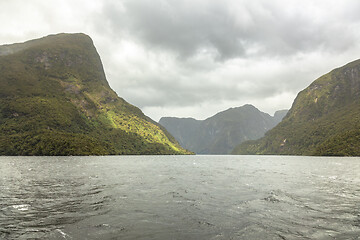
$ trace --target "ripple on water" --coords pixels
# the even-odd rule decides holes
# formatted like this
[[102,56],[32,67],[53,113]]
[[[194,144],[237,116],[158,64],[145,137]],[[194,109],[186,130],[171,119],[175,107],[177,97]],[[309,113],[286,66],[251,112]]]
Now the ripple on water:
[[[0,195],[0,239],[41,239],[48,233],[54,231],[61,235],[65,239],[71,237],[57,227],[68,224],[72,224],[88,217],[103,214],[107,211],[103,210],[103,206],[107,204],[110,200],[109,196],[103,195],[104,185],[92,184],[87,185],[80,179],[81,181],[61,179],[49,179],[43,180],[29,180],[19,179],[16,181],[12,181],[12,188],[4,188]],[[7,184],[3,180],[2,185]]]
[[30,158],[30,160],[0,161],[0,239],[173,239],[347,239],[357,239],[360,234],[360,194],[358,173],[360,168],[359,159],[322,159],[286,157],[216,156],[185,156],[181,158],[174,156],[148,157],[120,157],[82,158],[62,160],[49,158]]

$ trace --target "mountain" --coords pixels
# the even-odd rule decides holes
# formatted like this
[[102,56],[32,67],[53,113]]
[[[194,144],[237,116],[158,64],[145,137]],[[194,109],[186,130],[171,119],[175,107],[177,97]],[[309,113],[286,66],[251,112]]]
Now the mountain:
[[233,153],[238,154],[280,154],[303,155],[324,155],[347,156],[360,156],[360,59],[334,70],[320,77],[298,94],[289,112],[282,122],[266,134],[264,138],[254,141],[245,142],[237,147]]
[[284,117],[285,117],[288,112],[288,110],[280,110],[275,112],[273,117],[276,123],[277,124],[281,122]]
[[174,136],[181,146],[182,146],[186,149],[191,149],[194,141],[198,136],[198,131],[200,127],[202,121],[197,120],[192,118],[184,118],[168,117],[164,117],[160,119],[159,124],[163,126],[170,132],[172,136]]
[[159,123],[165,127],[177,140],[183,147],[199,154],[229,154],[233,150],[235,146],[244,141],[253,139],[257,139],[263,136],[265,132],[274,127],[282,118],[286,114],[286,110],[277,112],[274,117],[260,111],[252,105],[244,105],[243,107],[231,108],[225,111],[219,113],[203,121],[190,118],[183,118],[165,117],[160,119]]
[[189,152],[181,148],[174,138],[161,126],[143,114],[140,109],[128,103],[117,95],[110,87],[106,79],[101,61],[90,37],[84,34],[58,34],[22,43],[0,46],[0,155],[95,155],[118,154],[184,154]]

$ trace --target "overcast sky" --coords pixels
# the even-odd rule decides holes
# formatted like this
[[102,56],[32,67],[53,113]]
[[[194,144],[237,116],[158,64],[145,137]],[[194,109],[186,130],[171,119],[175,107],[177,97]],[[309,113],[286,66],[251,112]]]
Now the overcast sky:
[[205,119],[220,111],[246,104],[252,104],[262,111],[272,114],[277,110],[290,108],[292,103],[298,92],[306,87],[315,79],[335,68],[360,58],[360,1],[354,0],[199,0],[66,0],[59,1],[45,0],[0,0],[0,44],[19,42],[61,32],[83,32],[91,37],[102,59],[108,81],[113,89],[127,101],[139,107],[149,116],[156,120],[163,116],[192,117],[199,119]]

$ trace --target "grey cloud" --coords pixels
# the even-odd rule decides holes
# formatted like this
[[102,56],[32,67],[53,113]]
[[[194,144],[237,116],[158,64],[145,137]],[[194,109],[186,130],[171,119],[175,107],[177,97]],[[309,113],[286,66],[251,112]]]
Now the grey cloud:
[[[248,103],[254,104],[261,109],[276,110],[290,105],[297,93],[318,77],[334,68],[359,58],[360,46],[360,2],[356,0],[339,1],[335,0],[224,0],[107,0],[96,1],[76,0],[64,0],[55,7],[51,1],[40,0],[28,1],[0,1],[0,23],[2,31],[0,37],[1,43],[9,43],[27,40],[58,32],[85,32],[91,36],[101,56],[109,83],[117,93],[128,101],[144,109],[157,111],[155,115],[174,113],[178,116],[190,116],[189,112],[209,116],[218,111]],[[154,113],[146,112],[152,117]]]
[[[117,13],[113,7],[104,7],[105,14],[110,20],[114,29],[118,29],[124,32],[124,28],[131,32],[132,36],[142,41],[150,47],[169,50],[184,57],[188,57],[193,55],[199,50],[204,49],[216,49],[218,57],[225,58],[238,56],[244,54],[244,48],[241,42],[240,33],[236,31],[236,27],[234,22],[228,15],[226,7],[223,4],[214,2],[210,4],[206,2],[202,4],[196,4],[197,1],[144,1],[135,0],[125,2],[124,6],[126,10],[123,14]],[[122,23],[124,22],[130,23],[125,26]]]
[[[126,73],[121,68],[139,68],[139,63],[135,62],[112,67],[119,77],[109,79],[119,95],[143,109],[155,109],[174,113],[174,108],[183,112],[176,115],[190,116],[184,111],[190,108],[209,116],[224,107],[232,107],[247,103],[260,104],[256,107],[274,111],[290,105],[297,92],[304,88],[317,77],[349,60],[355,54],[341,55],[353,49],[358,49],[359,36],[356,30],[359,25],[358,12],[360,5],[353,2],[349,5],[327,0],[319,0],[315,2],[311,0],[291,1],[271,0],[225,0],[221,1],[201,0],[126,0],[122,1],[108,0],[99,14],[106,27],[99,25],[101,32],[118,42],[125,40],[134,43],[144,50],[140,58],[142,73]],[[170,55],[170,67],[163,68],[162,63],[156,63],[156,58],[162,58],[163,54]],[[146,65],[155,65],[153,70],[147,68]],[[157,111],[157,118],[162,114]],[[169,115],[165,112],[161,115]]]
[[[127,90],[121,93],[121,96],[125,97],[125,99],[131,99],[131,103],[136,105],[142,108],[154,106],[163,107],[181,107],[204,104],[211,102],[231,101],[235,101],[240,98],[246,99],[257,98],[264,98],[269,97],[280,92],[282,88],[278,88],[275,84],[253,84],[251,88],[244,88],[238,87],[234,84],[226,84],[226,80],[211,83],[202,78],[182,80],[176,79],[172,79],[166,82],[148,78],[138,85],[126,88]],[[194,86],[188,86],[192,82]]]
[[[170,50],[182,57],[192,56],[202,49],[214,49],[217,53],[216,58],[225,60],[240,57],[250,57],[253,53],[251,48],[258,48],[255,55],[289,55],[299,52],[308,52],[320,48],[327,48],[340,51],[350,47],[354,44],[351,32],[345,30],[346,25],[339,25],[336,19],[328,19],[328,21],[317,21],[315,16],[301,5],[297,7],[288,2],[280,1],[256,1],[255,4],[248,1],[235,1],[231,0],[217,1],[192,1],[164,0],[154,1],[133,0],[124,1],[120,11],[113,5],[105,5],[104,13],[108,18],[116,32],[129,31],[132,36],[146,44],[151,48]],[[232,9],[231,5],[236,5],[239,9]],[[340,34],[342,42],[338,40]]]

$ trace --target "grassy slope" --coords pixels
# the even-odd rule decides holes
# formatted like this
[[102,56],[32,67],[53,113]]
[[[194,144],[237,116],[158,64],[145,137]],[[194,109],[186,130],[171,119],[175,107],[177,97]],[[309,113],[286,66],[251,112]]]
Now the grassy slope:
[[188,152],[180,147],[172,136],[146,116],[138,109],[117,96],[110,88],[105,77],[101,61],[90,38],[83,34],[59,34],[20,44],[5,46],[7,51],[12,50],[12,54],[0,57],[0,155],[64,155],[115,154],[183,154]]
[[360,140],[359,142],[360,130],[360,61],[357,60],[333,71],[321,77],[315,81],[307,88],[298,94],[291,109],[288,114],[280,124],[266,134],[264,138],[256,141],[249,141],[237,146],[232,153],[239,154],[285,154],[308,155],[322,155],[351,156],[360,155]]

